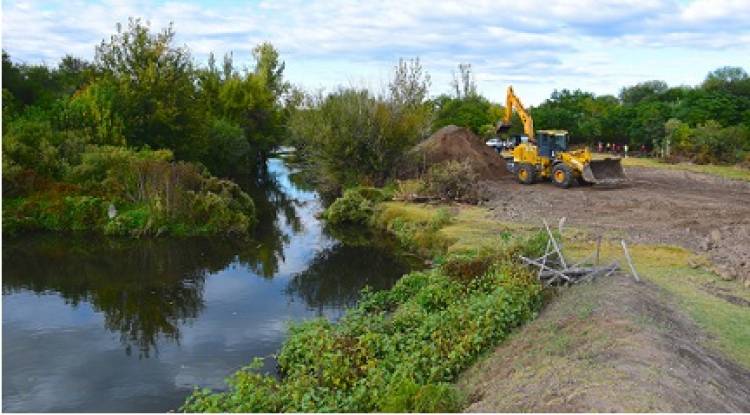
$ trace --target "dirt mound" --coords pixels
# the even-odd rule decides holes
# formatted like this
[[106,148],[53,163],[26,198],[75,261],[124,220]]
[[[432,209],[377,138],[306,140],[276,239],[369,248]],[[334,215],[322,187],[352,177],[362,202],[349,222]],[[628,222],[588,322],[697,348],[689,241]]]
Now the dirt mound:
[[457,161],[468,161],[481,179],[490,180],[498,179],[508,174],[504,161],[498,153],[483,143],[482,139],[467,129],[451,125],[442,128],[417,146],[415,150],[419,155],[424,166],[428,167],[434,164],[452,160]]

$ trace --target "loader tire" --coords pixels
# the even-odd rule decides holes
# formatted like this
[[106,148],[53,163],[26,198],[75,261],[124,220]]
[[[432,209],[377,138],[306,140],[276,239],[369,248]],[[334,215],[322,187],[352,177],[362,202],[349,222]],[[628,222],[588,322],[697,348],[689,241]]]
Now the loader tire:
[[581,186],[593,186],[594,184],[594,183],[587,181],[581,176],[578,176],[577,179],[578,184]]
[[516,176],[520,184],[531,184],[535,182],[536,176],[536,170],[534,166],[530,164],[526,163],[521,163],[516,168]]
[[574,178],[573,172],[567,165],[563,164],[558,164],[553,167],[552,172],[552,179],[555,184],[559,187],[564,188],[568,188],[572,185]]

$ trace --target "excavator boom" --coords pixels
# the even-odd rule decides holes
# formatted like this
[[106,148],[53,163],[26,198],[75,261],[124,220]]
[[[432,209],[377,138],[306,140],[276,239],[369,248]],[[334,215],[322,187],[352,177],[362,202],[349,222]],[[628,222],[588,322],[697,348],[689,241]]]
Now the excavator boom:
[[505,110],[503,119],[498,124],[496,130],[499,133],[507,132],[511,128],[512,114],[514,107],[524,125],[524,132],[532,143],[535,139],[533,121],[531,115],[526,110],[520,100],[515,94],[512,86],[509,86],[507,90]]

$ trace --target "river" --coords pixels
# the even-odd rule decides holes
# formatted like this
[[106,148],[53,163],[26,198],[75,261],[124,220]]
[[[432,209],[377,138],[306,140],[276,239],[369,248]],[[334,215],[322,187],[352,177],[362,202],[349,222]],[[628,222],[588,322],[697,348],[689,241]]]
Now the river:
[[224,379],[256,357],[266,357],[264,371],[275,372],[273,356],[285,338],[289,322],[322,316],[331,319],[339,318],[346,307],[353,305],[365,284],[377,289],[388,288],[411,267],[407,258],[399,254],[389,239],[363,231],[330,233],[316,217],[322,208],[319,195],[301,183],[280,158],[269,159],[266,177],[247,187],[258,207],[260,222],[251,241],[208,238],[137,240],[77,236],[35,235],[3,240],[2,257],[2,364],[2,411],[15,412],[161,412],[177,409],[195,386],[224,389]]

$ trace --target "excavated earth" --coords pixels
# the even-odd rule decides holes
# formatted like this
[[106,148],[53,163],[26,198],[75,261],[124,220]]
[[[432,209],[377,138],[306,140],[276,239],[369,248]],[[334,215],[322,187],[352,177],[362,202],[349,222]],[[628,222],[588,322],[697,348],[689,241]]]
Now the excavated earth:
[[432,165],[448,161],[467,162],[482,180],[497,180],[509,175],[503,159],[492,149],[484,144],[482,139],[466,128],[450,125],[440,129],[416,147],[414,151],[416,162],[421,165],[422,170]]
[[521,185],[510,176],[483,183],[488,207],[498,219],[538,224],[542,218],[550,219],[564,217],[569,224],[594,231],[620,235],[633,242],[668,244],[682,246],[708,256],[715,265],[713,270],[725,279],[738,279],[750,288],[750,183],[683,171],[635,167],[624,169],[631,183],[620,187],[578,186],[562,190],[549,183],[537,183],[533,185]]

